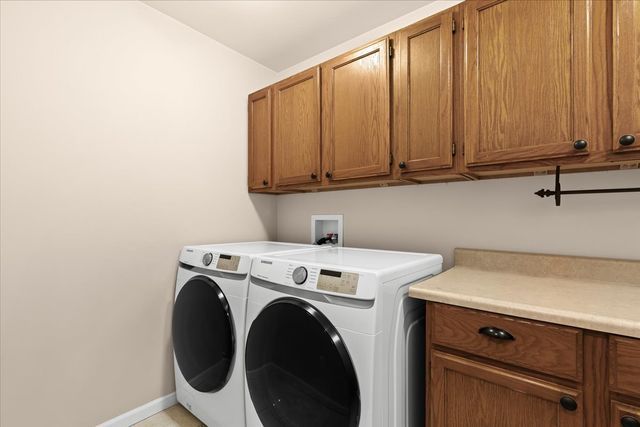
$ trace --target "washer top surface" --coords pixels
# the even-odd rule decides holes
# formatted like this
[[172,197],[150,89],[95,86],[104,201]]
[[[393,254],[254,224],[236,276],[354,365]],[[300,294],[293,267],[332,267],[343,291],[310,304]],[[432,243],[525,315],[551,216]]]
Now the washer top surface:
[[325,250],[291,254],[273,255],[268,258],[282,259],[303,264],[311,264],[334,267],[341,269],[363,270],[380,273],[417,266],[428,267],[442,264],[442,256],[437,254],[431,254],[389,251],[364,249],[337,247],[333,247]]
[[206,245],[199,245],[187,246],[190,248],[220,252],[221,251],[237,255],[242,255],[249,256],[266,254],[287,251],[293,251],[308,248],[314,248],[314,245],[275,242],[269,241],[256,241],[254,242],[244,242]]

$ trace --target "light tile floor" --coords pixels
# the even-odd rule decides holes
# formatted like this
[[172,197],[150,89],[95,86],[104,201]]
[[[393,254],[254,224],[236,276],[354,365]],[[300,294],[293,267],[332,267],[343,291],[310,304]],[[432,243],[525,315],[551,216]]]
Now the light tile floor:
[[177,404],[134,425],[137,427],[207,427],[202,422],[195,417],[183,407],[181,405]]

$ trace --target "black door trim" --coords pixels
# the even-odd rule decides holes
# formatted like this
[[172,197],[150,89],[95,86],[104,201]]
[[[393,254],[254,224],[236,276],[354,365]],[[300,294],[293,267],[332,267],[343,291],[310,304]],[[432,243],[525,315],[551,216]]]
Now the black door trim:
[[[275,300],[266,305],[256,317],[249,328],[246,340],[245,353],[245,368],[247,375],[252,363],[248,363],[250,358],[249,352],[251,351],[255,354],[263,352],[260,348],[256,348],[252,349],[252,333],[255,337],[255,330],[254,325],[260,321],[260,316],[268,310],[283,304],[294,306],[302,310],[319,324],[326,334],[331,342],[333,347],[337,352],[344,371],[344,377],[347,384],[350,384],[351,394],[354,397],[349,408],[350,419],[347,427],[355,427],[359,425],[361,407],[360,396],[360,390],[356,372],[350,354],[344,341],[337,330],[327,317],[312,305],[305,301],[297,298],[289,297],[284,297]],[[254,396],[257,391],[252,389],[250,375],[247,376],[247,385],[252,401],[258,396]]]
[[[202,275],[197,275],[188,279],[183,285],[175,298],[172,323],[172,340],[175,357],[179,368],[183,376],[195,390],[202,392],[216,392],[223,388],[228,382],[234,369],[236,354],[236,330],[230,305],[225,295],[216,282],[209,277]],[[206,366],[211,368],[222,363],[221,367],[227,369],[223,377],[214,378],[214,382],[205,382],[204,387],[199,381],[202,376],[207,374],[207,371],[199,372],[191,378],[187,378],[185,371],[189,371],[187,363],[194,363],[193,354],[186,353],[192,349],[185,349],[185,338],[178,337],[185,332],[176,329],[186,327],[177,323],[180,319],[175,310],[189,311],[190,307],[182,305],[187,301],[181,302],[181,295],[185,296],[183,292],[191,286],[196,286],[197,282],[207,284],[215,294],[212,300],[220,305],[223,317],[226,323],[223,327],[227,333],[222,339],[221,346],[225,348],[226,354],[221,355],[220,360],[215,360],[214,366]],[[209,352],[218,352],[221,350],[208,348]]]

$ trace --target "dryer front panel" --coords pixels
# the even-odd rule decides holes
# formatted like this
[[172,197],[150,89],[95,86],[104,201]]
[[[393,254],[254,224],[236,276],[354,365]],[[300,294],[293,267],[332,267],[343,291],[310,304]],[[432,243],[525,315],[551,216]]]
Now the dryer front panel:
[[181,373],[190,386],[201,392],[214,392],[219,390],[227,383],[231,372],[235,346],[235,333],[232,314],[229,303],[218,285],[209,277],[198,275],[188,280],[180,290],[174,303],[172,326],[172,336],[175,357]]
[[245,351],[245,364],[247,385],[254,408],[264,427],[325,426],[340,427],[354,427],[358,425],[360,414],[360,394],[354,366],[345,344],[337,330],[324,315],[307,302],[294,298],[281,298],[267,305],[253,321],[247,336]]

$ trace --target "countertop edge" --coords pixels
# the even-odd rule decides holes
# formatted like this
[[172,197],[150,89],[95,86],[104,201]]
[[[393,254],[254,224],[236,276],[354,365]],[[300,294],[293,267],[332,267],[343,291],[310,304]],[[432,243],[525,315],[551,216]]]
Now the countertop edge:
[[577,312],[551,309],[543,306],[537,306],[508,302],[500,302],[492,299],[473,296],[467,296],[455,293],[423,289],[414,289],[412,286],[409,290],[409,296],[413,298],[458,306],[501,314],[580,328],[584,329],[636,338],[640,338],[640,323],[623,319],[615,319],[616,324],[612,324],[611,319]]

